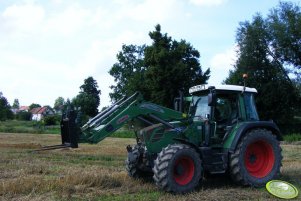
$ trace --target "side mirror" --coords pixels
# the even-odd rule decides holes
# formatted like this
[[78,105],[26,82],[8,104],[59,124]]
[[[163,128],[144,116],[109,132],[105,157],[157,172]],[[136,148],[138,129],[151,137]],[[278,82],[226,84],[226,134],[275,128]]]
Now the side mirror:
[[213,92],[212,92],[208,94],[208,106],[216,106],[216,94]]
[[174,110],[179,111],[180,107],[179,101],[178,98],[175,98],[174,101]]
[[176,111],[183,112],[183,101],[184,103],[183,92],[181,91],[179,91],[179,97],[176,97],[174,100],[174,108]]

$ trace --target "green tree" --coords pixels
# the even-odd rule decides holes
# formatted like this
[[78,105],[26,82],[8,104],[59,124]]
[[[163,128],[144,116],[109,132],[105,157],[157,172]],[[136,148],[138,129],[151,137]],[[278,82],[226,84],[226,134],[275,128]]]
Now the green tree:
[[268,26],[260,14],[258,14],[254,17],[252,22],[247,22],[241,23],[239,28],[238,28],[236,40],[239,47],[238,56],[238,60],[237,60],[233,71],[230,71],[229,77],[224,82],[228,84],[242,84],[242,74],[247,73],[249,77],[246,85],[257,88],[258,92],[258,95],[256,99],[258,109],[261,119],[266,120],[272,119],[279,123],[284,123],[293,119],[294,115],[294,108],[297,98],[292,82],[287,78],[287,74],[283,70],[278,61],[273,58],[271,58],[269,50],[269,41],[271,41],[271,37]]
[[173,39],[166,34],[161,34],[161,25],[156,25],[155,30],[149,33],[150,38],[153,40],[152,45],[145,48],[145,57],[144,61],[147,68],[145,75],[146,79],[145,83],[149,88],[151,100],[159,104],[169,107],[173,107],[173,100],[178,94],[180,89],[187,94],[190,87],[194,85],[203,84],[209,79],[210,70],[208,68],[203,74],[199,60],[200,54],[192,45],[184,40],[177,41]]
[[296,76],[298,77],[294,79],[293,82],[295,86],[297,94],[298,94],[298,99],[296,103],[297,103],[295,108],[296,110],[296,115],[299,117],[301,117],[301,76]]
[[4,121],[9,119],[13,119],[13,114],[11,110],[10,111],[11,107],[8,102],[6,98],[4,97],[2,92],[0,92],[0,121]]
[[29,107],[29,111],[33,109],[34,108],[41,107],[41,105],[36,103],[32,103]]
[[14,99],[14,101],[12,107],[12,108],[17,109],[21,108],[20,107],[20,104],[18,99]]
[[156,25],[155,31],[148,33],[153,42],[150,46],[123,45],[122,51],[117,54],[118,63],[114,64],[109,72],[115,79],[116,85],[110,87],[114,90],[110,95],[112,99],[118,99],[122,96],[131,94],[138,90],[143,94],[144,98],[151,101],[168,107],[172,107],[174,98],[178,95],[178,91],[182,90],[187,94],[189,87],[199,84],[204,84],[209,78],[210,71],[208,68],[203,74],[199,61],[200,53],[184,40],[178,41],[174,40],[166,34],[161,34],[161,25]]
[[65,101],[63,97],[58,97],[55,101],[53,109],[57,112],[62,112],[64,108]]
[[84,80],[84,84],[80,86],[81,91],[79,93],[72,101],[72,102],[76,107],[80,107],[84,115],[87,115],[91,117],[96,115],[98,113],[98,109],[97,109],[100,104],[100,96],[101,92],[102,91],[98,90],[98,86],[97,81],[92,78],[94,77],[88,77],[88,78]]
[[280,2],[278,6],[272,9],[268,17],[267,16],[267,21],[271,35],[271,48],[275,56],[283,63],[290,65],[295,68],[294,72],[297,74],[301,74],[301,27],[301,14],[299,6],[290,2]]
[[110,75],[114,77],[116,84],[115,86],[113,85],[110,87],[113,91],[110,96],[112,100],[117,100],[124,96],[128,96],[132,94],[136,91],[139,91],[145,95],[147,94],[147,90],[145,85],[140,83],[143,83],[145,79],[144,73],[146,69],[143,64],[144,62],[144,55],[145,45],[141,46],[129,45],[123,45],[121,51],[117,54],[117,58],[118,62],[113,65],[109,72]]

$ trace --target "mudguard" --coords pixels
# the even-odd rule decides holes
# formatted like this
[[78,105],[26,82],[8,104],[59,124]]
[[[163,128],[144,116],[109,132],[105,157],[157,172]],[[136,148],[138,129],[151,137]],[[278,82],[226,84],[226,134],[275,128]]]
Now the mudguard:
[[277,140],[281,141],[283,140],[282,135],[277,125],[272,121],[253,121],[251,122],[245,122],[241,124],[234,135],[231,145],[229,149],[230,152],[234,152],[239,141],[244,135],[248,130],[261,128],[269,130],[271,130],[273,134],[275,134],[277,138]]

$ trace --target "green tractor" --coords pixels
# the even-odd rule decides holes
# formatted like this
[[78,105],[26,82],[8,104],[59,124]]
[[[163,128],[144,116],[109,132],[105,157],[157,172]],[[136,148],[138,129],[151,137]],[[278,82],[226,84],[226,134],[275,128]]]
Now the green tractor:
[[[175,106],[179,111],[163,107],[143,100],[142,96],[138,93],[119,101],[87,122],[83,127],[78,130],[75,123],[76,119],[73,113],[67,114],[62,120],[62,146],[78,147],[77,142],[97,143],[120,128],[126,123],[136,125],[138,121],[142,129],[135,131],[137,144],[127,146],[128,156],[126,160],[126,169],[130,177],[137,178],[152,176],[157,186],[164,191],[176,193],[186,193],[194,190],[200,183],[205,172],[212,174],[229,173],[235,183],[257,187],[262,186],[279,175],[282,157],[279,143],[281,136],[279,129],[273,121],[260,121],[255,106],[254,96],[257,92],[256,89],[242,86],[226,85],[217,86],[199,85],[189,89],[190,97],[180,97],[175,100]],[[184,101],[189,102],[189,114],[182,113]]]

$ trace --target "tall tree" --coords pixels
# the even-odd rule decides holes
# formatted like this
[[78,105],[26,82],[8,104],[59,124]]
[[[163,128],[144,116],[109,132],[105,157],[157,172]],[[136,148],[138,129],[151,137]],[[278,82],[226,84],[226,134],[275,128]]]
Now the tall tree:
[[157,103],[170,107],[173,105],[173,100],[178,94],[180,89],[185,93],[188,93],[188,90],[192,85],[203,84],[209,79],[210,70],[208,68],[203,74],[199,60],[200,54],[192,45],[184,40],[177,41],[173,39],[166,34],[161,34],[161,25],[156,25],[155,30],[149,33],[150,38],[153,40],[152,45],[145,48],[145,65],[148,69],[145,73],[146,80],[145,82],[149,87],[151,100]]
[[63,97],[58,97],[55,101],[54,106],[55,107],[53,107],[56,112],[62,112],[64,108],[65,101]]
[[109,72],[110,75],[113,76],[116,83],[116,86],[112,85],[111,88],[114,91],[110,95],[111,99],[116,100],[120,99],[123,96],[128,96],[132,94],[136,91],[139,91],[145,95],[147,90],[145,85],[140,83],[143,83],[145,79],[144,73],[146,69],[144,66],[144,53],[145,47],[144,45],[140,46],[132,45],[123,45],[121,51],[117,54],[117,58],[118,62],[113,65]]
[[4,121],[10,119],[14,118],[13,117],[13,114],[11,110],[10,111],[11,107],[8,102],[6,98],[4,97],[2,92],[0,92],[0,121]]
[[18,99],[14,99],[14,101],[12,107],[12,108],[17,109],[21,108],[20,107],[20,104]]
[[248,22],[241,23],[239,28],[238,28],[236,40],[239,47],[238,58],[233,71],[230,71],[229,77],[224,81],[228,84],[242,84],[242,73],[248,73],[249,77],[246,85],[257,88],[258,94],[256,101],[258,110],[261,118],[266,120],[273,119],[278,123],[284,123],[292,119],[294,115],[294,107],[296,99],[296,95],[294,92],[294,87],[283,71],[279,66],[278,62],[271,58],[269,50],[269,41],[272,39],[267,25],[261,15],[258,14],[254,17],[252,22]]
[[280,2],[276,8],[272,9],[267,19],[268,24],[272,39],[271,42],[272,50],[276,57],[283,63],[285,63],[294,67],[294,72],[297,74],[301,74],[301,16],[300,7],[297,5],[290,2]]
[[97,81],[92,78],[94,77],[88,77],[88,78],[84,80],[84,84],[80,86],[81,91],[79,93],[72,101],[73,103],[76,107],[80,107],[84,115],[87,115],[91,117],[96,115],[98,112],[98,107],[100,104],[100,96],[101,92],[102,91],[98,90],[98,86]]
[[161,34],[161,25],[156,25],[155,31],[148,33],[153,42],[150,46],[123,45],[122,51],[117,54],[118,63],[114,64],[109,73],[115,78],[116,85],[111,87],[114,91],[110,95],[112,99],[117,99],[124,95],[128,95],[136,91],[141,91],[145,99],[168,107],[172,107],[174,97],[178,96],[178,91],[182,90],[187,93],[189,88],[194,85],[207,83],[206,82],[209,78],[210,71],[208,68],[204,73],[199,62],[200,53],[184,40],[178,41],[174,40],[166,34]]
[[41,107],[41,105],[36,103],[32,103],[29,107],[29,111],[33,109],[34,108]]

